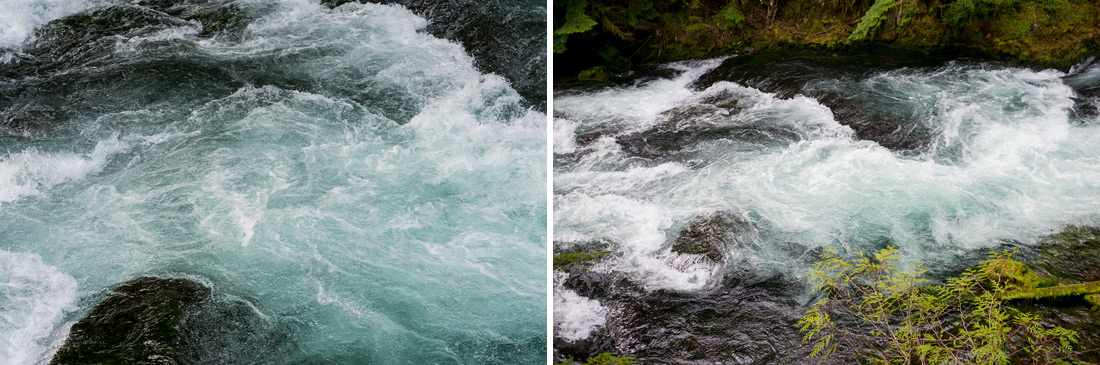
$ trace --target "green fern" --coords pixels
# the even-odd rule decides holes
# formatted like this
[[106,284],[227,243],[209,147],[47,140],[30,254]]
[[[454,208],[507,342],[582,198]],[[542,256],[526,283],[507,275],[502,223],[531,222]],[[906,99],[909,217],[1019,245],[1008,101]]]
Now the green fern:
[[[1011,252],[993,253],[989,260],[940,285],[931,285],[922,276],[926,271],[918,265],[900,267],[897,248],[887,247],[870,258],[858,252],[854,258],[843,259],[832,249],[828,249],[808,273],[814,289],[824,296],[812,304],[799,321],[803,341],[813,342],[812,356],[823,358],[833,355],[841,342],[849,348],[879,348],[885,343],[887,348],[873,352],[875,359],[883,363],[959,364],[1007,364],[1014,358],[1030,359],[1036,362],[1049,363],[1072,353],[1078,339],[1077,332],[1058,327],[1048,329],[1042,326],[1038,316],[1006,306],[1005,302],[1022,290],[1046,290],[1052,288],[1034,288],[1038,283],[1032,280],[1026,289],[1018,280],[1009,278],[1010,274],[1034,274],[1013,264]],[[855,319],[855,325],[839,326],[835,318]]]
[[896,0],[876,0],[869,10],[864,14],[853,33],[847,38],[851,41],[855,42],[862,41],[871,37],[873,33],[887,17],[886,13],[898,4]]
[[554,31],[554,53],[563,53],[566,49],[566,42],[569,35],[573,34],[586,32],[592,29],[598,23],[584,12],[587,5],[587,0],[570,0],[565,3],[565,19],[562,25]]

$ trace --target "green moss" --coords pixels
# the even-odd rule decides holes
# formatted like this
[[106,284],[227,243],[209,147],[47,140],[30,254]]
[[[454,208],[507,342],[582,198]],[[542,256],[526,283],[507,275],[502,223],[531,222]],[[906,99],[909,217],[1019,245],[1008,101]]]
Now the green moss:
[[898,21],[896,29],[900,30],[908,24],[911,19],[919,12],[919,8],[916,2],[908,2],[902,5],[901,14]]
[[[610,354],[612,353],[604,352],[588,360],[584,365],[624,365],[637,364],[632,358],[626,357],[617,357]],[[564,362],[555,365],[573,365],[577,364],[573,359],[569,359]]]
[[566,30],[567,10],[586,3],[587,21],[576,23],[597,41],[588,43],[591,48],[571,53],[562,62],[589,63],[586,67],[605,65],[596,54],[605,44],[614,44],[632,62],[663,62],[706,57],[740,51],[750,47],[758,51],[770,48],[812,48],[824,50],[843,50],[863,43],[874,42],[901,49],[931,52],[946,48],[967,50],[970,54],[1039,67],[1068,68],[1085,56],[1100,51],[1100,10],[1092,0],[959,0],[937,1],[909,0],[881,0],[862,2],[838,2],[811,0],[778,0],[775,15],[769,18],[766,6],[758,2],[633,0],[629,1],[594,0],[556,0],[555,24],[555,52],[562,53],[567,37],[558,32]]
[[1057,283],[1052,279],[1040,277],[1036,274],[1026,265],[1018,261],[1010,259],[994,259],[987,262],[984,269],[989,277],[1018,289],[1033,289],[1053,286]]
[[1057,298],[1071,296],[1085,296],[1089,295],[1100,294],[1100,281],[1095,281],[1079,284],[1065,285],[1033,289],[1023,289],[1007,293],[1004,298],[1009,300],[1018,299],[1038,299]]
[[613,252],[611,251],[599,251],[597,252],[580,252],[556,254],[553,258],[553,265],[555,269],[572,264],[584,262],[599,259]]
[[1100,294],[1091,294],[1085,296],[1084,298],[1092,307],[1090,308],[1094,311],[1100,311]]
[[701,17],[697,16],[690,16],[689,21],[683,29],[689,33],[698,33],[706,29],[708,26]]
[[954,27],[964,27],[970,25],[976,12],[976,5],[974,0],[957,0],[947,5],[947,6],[943,12],[942,17],[943,21],[948,25]]

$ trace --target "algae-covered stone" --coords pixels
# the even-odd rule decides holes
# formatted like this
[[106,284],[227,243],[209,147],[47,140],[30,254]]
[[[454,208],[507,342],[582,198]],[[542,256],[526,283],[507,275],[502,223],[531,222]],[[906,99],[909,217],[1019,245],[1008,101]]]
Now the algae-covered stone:
[[1018,289],[1032,289],[1052,286],[1056,284],[1055,280],[1048,278],[1043,278],[1034,273],[1028,266],[1018,261],[1010,259],[996,259],[986,262],[985,269],[991,279],[1007,284]]
[[113,290],[108,297],[90,311],[87,316],[73,325],[64,345],[57,352],[49,364],[194,364],[229,363],[241,353],[251,354],[252,363],[282,363],[294,344],[276,322],[259,314],[256,305],[239,298],[216,294],[212,289],[195,281],[181,278],[142,277],[125,283]]
[[577,78],[581,81],[603,82],[609,80],[611,76],[610,72],[607,67],[603,66],[597,66],[585,70],[580,72]]
[[582,266],[586,263],[598,260],[612,253],[610,249],[611,243],[601,240],[575,245],[571,247],[554,247],[553,265],[554,269],[563,269],[576,266]]
[[553,258],[553,265],[555,269],[563,266],[599,259],[608,254],[612,253],[612,251],[600,251],[596,252],[575,252],[555,254]]
[[72,326],[68,338],[52,359],[51,364],[177,364],[184,352],[180,334],[180,327],[187,313],[197,310],[200,304],[211,297],[210,289],[195,282],[184,279],[144,277],[129,282],[115,289],[111,296],[98,305],[84,318]]
[[723,259],[730,233],[745,222],[729,212],[717,212],[711,214],[697,217],[688,223],[676,239],[671,248],[672,252],[683,254],[704,255],[711,260],[717,262]]

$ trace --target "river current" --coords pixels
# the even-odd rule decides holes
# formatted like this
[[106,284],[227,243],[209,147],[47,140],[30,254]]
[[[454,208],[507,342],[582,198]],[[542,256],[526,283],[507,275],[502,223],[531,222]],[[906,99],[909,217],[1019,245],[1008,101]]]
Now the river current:
[[[992,62],[913,55],[890,56],[889,51],[859,55],[750,55],[670,64],[629,74],[604,87],[558,87],[554,104],[554,239],[556,251],[611,250],[611,254],[580,269],[558,271],[554,278],[555,347],[565,355],[590,356],[603,350],[660,363],[798,363],[807,360],[794,323],[809,300],[804,274],[824,247],[837,248],[843,255],[897,246],[905,263],[921,263],[934,270],[955,270],[973,264],[991,249],[1008,246],[1026,248],[1068,225],[1094,225],[1100,222],[1100,103],[1100,68],[1086,61],[1069,71],[1035,69]],[[675,252],[677,236],[691,232],[721,231],[720,260]]]
[[[185,277],[205,284],[221,299],[242,303],[262,320],[251,324],[247,340],[192,345],[206,363],[346,363],[435,364],[542,363],[546,353],[546,117],[537,100],[525,100],[505,77],[482,70],[463,44],[429,34],[429,21],[401,5],[347,3],[334,8],[306,0],[169,1],[13,1],[0,8],[0,356],[7,365],[44,363],[64,340],[68,327],[93,308],[114,285],[142,276]],[[517,54],[514,44],[501,44],[503,50]],[[544,19],[544,6],[529,10]]]

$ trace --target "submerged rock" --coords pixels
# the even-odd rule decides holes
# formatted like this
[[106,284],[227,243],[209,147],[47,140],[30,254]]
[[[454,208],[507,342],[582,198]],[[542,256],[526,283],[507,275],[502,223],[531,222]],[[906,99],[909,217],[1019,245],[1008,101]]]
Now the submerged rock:
[[179,278],[142,277],[123,284],[113,290],[110,296],[90,311],[87,316],[73,325],[64,345],[57,352],[49,364],[165,364],[224,363],[231,357],[244,353],[253,353],[257,362],[272,361],[283,356],[289,342],[283,334],[256,312],[252,305],[239,300],[226,300],[217,298],[210,288],[191,280]]
[[725,255],[728,245],[737,244],[732,234],[735,230],[738,230],[749,223],[728,212],[716,212],[708,215],[698,216],[688,223],[676,239],[671,248],[672,252],[681,254],[702,255],[715,262],[721,261]]

